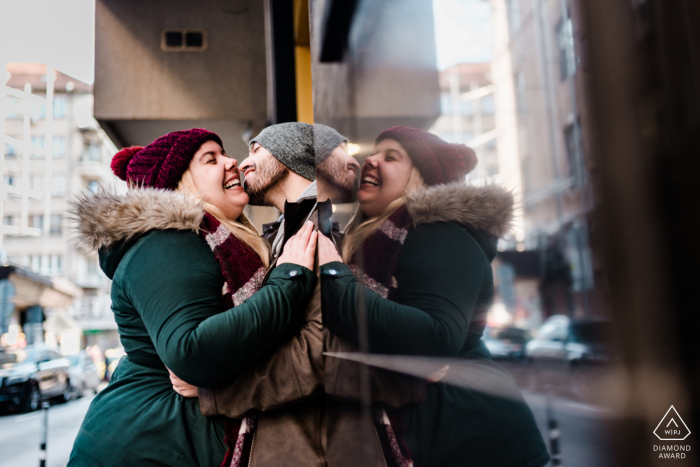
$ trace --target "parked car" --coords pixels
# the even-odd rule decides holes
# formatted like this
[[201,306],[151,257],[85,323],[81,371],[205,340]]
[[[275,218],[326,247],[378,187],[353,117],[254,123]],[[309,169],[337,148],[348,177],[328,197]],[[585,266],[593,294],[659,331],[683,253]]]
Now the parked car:
[[11,348],[0,351],[0,405],[18,408],[25,411],[33,411],[40,407],[42,401],[55,398],[62,402],[70,401],[71,395],[69,368],[70,362],[55,350],[42,346],[29,346],[23,349],[17,348]]
[[118,347],[114,348],[105,350],[105,369],[104,380],[108,382],[111,380],[112,375],[116,368],[121,358],[126,355],[123,347]]
[[90,355],[88,355],[84,350],[75,355],[66,356],[70,363],[70,370],[69,368],[71,388],[75,397],[83,397],[85,390],[90,390],[97,394],[97,388],[101,381],[97,366]]
[[573,320],[563,315],[555,315],[546,320],[539,329],[536,337],[527,344],[526,349],[527,357],[535,383],[540,388],[546,387],[558,391],[566,391],[583,400],[591,400],[598,379],[605,370],[610,360],[610,354],[606,342],[609,323],[603,320]]
[[519,361],[525,359],[525,347],[531,337],[528,331],[517,327],[505,327],[501,328],[487,327],[484,332],[482,338],[486,346],[494,359],[505,359]]

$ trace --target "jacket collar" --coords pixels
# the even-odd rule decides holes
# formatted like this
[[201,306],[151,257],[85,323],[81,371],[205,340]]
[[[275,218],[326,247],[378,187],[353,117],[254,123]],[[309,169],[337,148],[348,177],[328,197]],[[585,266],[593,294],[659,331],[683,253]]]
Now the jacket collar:
[[440,222],[456,222],[472,229],[484,232],[499,238],[507,234],[511,227],[513,218],[514,200],[512,193],[496,185],[474,186],[462,182],[428,187],[410,196],[406,203],[407,209],[414,225],[426,224]]

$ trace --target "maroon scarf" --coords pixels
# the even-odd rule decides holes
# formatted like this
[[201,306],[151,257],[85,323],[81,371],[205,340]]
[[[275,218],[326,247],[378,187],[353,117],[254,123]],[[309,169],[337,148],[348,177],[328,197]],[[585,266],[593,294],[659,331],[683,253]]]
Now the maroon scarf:
[[[225,280],[223,290],[225,309],[238,306],[261,288],[267,270],[259,256],[252,248],[236,237],[220,222],[206,212],[201,225],[200,235],[205,239],[212,250],[221,270]],[[249,416],[242,419],[225,419],[225,443],[228,449],[221,467],[238,467],[246,464],[249,456],[256,421],[254,416]]]
[[361,251],[364,262],[362,272],[358,266],[357,251],[348,265],[362,284],[385,299],[395,300],[396,286],[395,271],[399,255],[404,242],[407,236],[413,229],[413,222],[408,213],[406,206],[401,206],[382,223],[377,231],[372,234],[363,242]]
[[[371,235],[363,242],[361,251],[363,262],[363,269],[358,268],[357,252],[349,263],[349,266],[362,285],[373,291],[385,299],[395,301],[397,286],[395,275],[396,266],[401,249],[406,238],[413,228],[413,222],[407,210],[406,206],[402,206],[389,216],[380,226],[378,230]],[[387,412],[383,409],[373,409],[373,415],[374,421],[387,462],[390,467],[405,467],[412,466],[411,454],[403,438],[406,430],[403,424],[403,410],[399,409]]]

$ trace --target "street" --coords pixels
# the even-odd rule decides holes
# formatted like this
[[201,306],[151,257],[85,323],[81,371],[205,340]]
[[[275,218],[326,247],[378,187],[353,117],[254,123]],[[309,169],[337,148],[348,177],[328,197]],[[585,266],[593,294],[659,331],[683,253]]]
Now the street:
[[[39,450],[44,412],[40,410],[32,413],[6,414],[0,414],[0,467],[31,467],[39,465]],[[49,410],[49,428],[47,446],[47,467],[62,467],[67,464],[73,444],[83,418],[94,396],[90,395],[64,404],[52,405]]]
[[[594,406],[558,397],[553,397],[552,402],[553,415],[558,424],[560,435],[559,441],[561,465],[568,467],[607,467],[612,465],[610,448],[606,434],[606,422],[608,415],[605,410]],[[542,435],[549,448],[546,414],[546,397],[541,394],[523,391],[525,399],[533,412]]]
[[[568,467],[605,467],[611,465],[610,447],[607,443],[606,422],[609,418],[608,413],[603,409],[562,397],[553,397],[551,401],[553,414],[559,424],[561,465]],[[39,449],[43,417],[42,410],[32,413],[0,415],[0,467],[30,467],[39,465]],[[47,467],[63,467],[67,463],[73,443],[82,420],[94,396],[90,395],[64,404],[54,405],[49,409],[49,434],[47,452]],[[546,412],[546,397],[542,394],[529,391],[522,391],[525,399],[531,408],[544,438],[548,444]]]

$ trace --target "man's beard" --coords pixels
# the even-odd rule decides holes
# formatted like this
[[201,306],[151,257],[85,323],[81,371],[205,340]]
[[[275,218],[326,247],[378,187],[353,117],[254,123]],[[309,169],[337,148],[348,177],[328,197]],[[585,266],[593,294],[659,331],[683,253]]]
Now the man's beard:
[[255,175],[255,179],[248,182],[248,180],[245,181],[245,190],[249,197],[249,204],[255,206],[265,206],[269,205],[265,200],[266,195],[270,190],[287,177],[289,169],[280,162],[273,156],[269,156],[268,159],[264,159],[260,164],[256,164]]
[[350,203],[355,201],[358,187],[357,179],[354,173],[349,171],[346,163],[335,160],[332,155],[316,167],[316,174],[319,186],[318,190],[328,193],[332,193],[332,202],[337,204],[342,203]]

